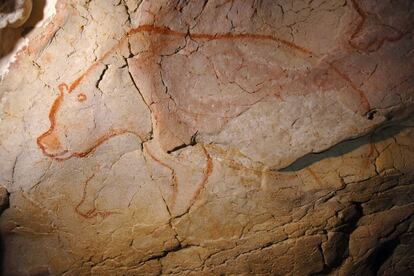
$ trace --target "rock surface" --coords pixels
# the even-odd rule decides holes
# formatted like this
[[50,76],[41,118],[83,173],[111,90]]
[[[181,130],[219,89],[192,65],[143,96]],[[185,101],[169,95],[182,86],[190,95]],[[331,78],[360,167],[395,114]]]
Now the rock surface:
[[14,62],[16,58],[16,53],[18,52],[28,44],[28,37],[33,36],[32,32],[46,23],[51,19],[55,9],[56,0],[45,0],[32,2],[32,0],[3,0],[0,5],[0,79],[8,72],[10,64]]
[[1,213],[6,209],[9,207],[9,194],[6,188],[1,186],[0,187],[0,213]]
[[10,27],[14,28],[19,27],[24,24],[29,17],[33,6],[32,0],[4,0],[0,5],[0,28]]
[[29,44],[20,51],[0,86],[0,183],[10,192],[10,207],[1,215],[0,226],[3,243],[3,275],[99,275],[184,274],[203,275],[240,274],[295,275],[327,274],[338,275],[408,275],[414,273],[414,46],[414,2],[409,0],[385,1],[365,0],[291,1],[215,0],[177,1],[157,0],[69,1],[57,0],[55,17],[45,26],[36,28],[28,37]]

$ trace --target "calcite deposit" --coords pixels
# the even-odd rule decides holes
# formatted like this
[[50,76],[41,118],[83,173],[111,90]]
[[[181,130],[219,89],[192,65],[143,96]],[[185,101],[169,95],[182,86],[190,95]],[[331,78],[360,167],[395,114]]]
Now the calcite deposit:
[[33,4],[31,0],[4,0],[0,5],[0,28],[10,27],[14,28],[19,27],[25,23],[29,17],[31,13]]
[[[1,208],[2,274],[7,275],[408,275],[414,274],[414,5],[412,0],[191,0],[57,0],[34,7],[34,12],[44,11],[53,2],[55,10],[25,36],[27,44],[12,57],[2,55],[2,63],[10,63],[0,82],[0,186]],[[0,45],[13,43],[3,35]]]

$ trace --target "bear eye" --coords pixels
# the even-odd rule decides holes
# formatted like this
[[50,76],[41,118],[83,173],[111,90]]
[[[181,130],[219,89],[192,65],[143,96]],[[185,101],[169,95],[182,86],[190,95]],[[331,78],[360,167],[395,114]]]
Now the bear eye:
[[86,100],[87,98],[87,96],[83,93],[81,93],[77,95],[77,100],[80,102],[82,102]]

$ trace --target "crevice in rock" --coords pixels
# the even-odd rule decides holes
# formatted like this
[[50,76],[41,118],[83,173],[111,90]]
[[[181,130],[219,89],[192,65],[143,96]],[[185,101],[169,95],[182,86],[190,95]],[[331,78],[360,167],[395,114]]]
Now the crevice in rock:
[[349,271],[350,275],[378,275],[378,272],[383,265],[393,254],[396,249],[400,243],[400,238],[395,238],[397,239],[392,239],[385,242],[381,244],[376,248],[373,251],[367,258],[357,264]]
[[139,264],[141,264],[146,263],[153,260],[157,260],[159,261],[163,258],[167,256],[168,254],[180,251],[180,250],[191,247],[193,245],[183,245],[179,242],[178,244],[170,249],[164,250],[159,253],[147,258]]
[[168,154],[181,150],[187,147],[194,146],[197,144],[196,137],[198,133],[199,132],[195,132],[192,136],[190,142],[191,143],[185,144],[185,143],[176,147],[172,149],[167,151]]
[[367,115],[367,119],[369,120],[373,120],[375,115],[377,112],[374,108],[373,110],[368,111],[366,117]]
[[[129,77],[133,85],[139,96],[143,102],[147,107],[151,115],[152,113],[152,109],[150,108],[150,104],[148,104],[139,88],[134,79],[129,68],[128,59],[132,57],[131,46],[128,39],[128,44],[129,56],[128,58],[124,58],[126,65]],[[154,121],[153,123],[151,118],[151,128],[149,133],[149,137],[146,141],[149,141],[153,139],[154,125]],[[143,142],[141,145],[141,148],[143,148]],[[144,142],[146,142],[145,141],[141,141]]]
[[340,267],[349,256],[349,247],[350,237],[353,232],[357,229],[359,220],[363,217],[363,209],[360,202],[351,202],[351,205],[346,208],[342,211],[337,214],[338,217],[342,218],[342,223],[333,230],[331,240],[328,239],[325,251],[320,245],[320,250],[324,260],[324,265],[323,270],[319,272],[311,275],[327,275],[333,272],[336,268]]
[[102,93],[100,94],[104,94],[100,87],[100,84],[103,79],[105,74],[109,68],[109,65],[105,64],[105,68],[102,71],[98,79],[95,84],[95,87]]

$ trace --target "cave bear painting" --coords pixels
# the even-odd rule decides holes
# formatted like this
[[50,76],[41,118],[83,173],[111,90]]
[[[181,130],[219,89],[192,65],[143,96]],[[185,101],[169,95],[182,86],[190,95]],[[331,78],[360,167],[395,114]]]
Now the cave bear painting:
[[[347,38],[346,50],[339,53],[335,51],[320,55],[313,50],[274,35],[250,33],[202,33],[180,32],[166,26],[142,25],[129,31],[116,44],[74,81],[58,84],[58,94],[49,112],[50,128],[37,138],[37,144],[45,155],[56,160],[65,160],[72,157],[84,157],[110,138],[127,133],[135,135],[142,143],[153,138],[165,153],[202,140],[203,136],[219,134],[227,124],[259,103],[270,103],[275,108],[289,97],[300,99],[313,94],[337,100],[340,106],[351,113],[364,119],[373,126],[381,121],[372,121],[377,102],[372,100],[380,94],[374,85],[380,77],[372,73],[365,86],[361,85],[359,66],[351,66],[346,62],[363,58],[366,52],[372,53],[380,50],[385,45],[403,38],[402,32],[385,25],[362,9],[356,1],[351,1],[358,20]],[[110,60],[120,48],[129,43],[129,58],[123,59],[124,66],[113,65]],[[167,157],[161,153],[156,156],[148,155],[172,172],[171,184],[175,181],[173,168],[165,166]],[[203,176],[195,182],[205,184],[210,174],[210,165],[205,165]],[[113,89],[110,79],[119,79],[123,89]],[[178,193],[174,183],[171,201],[172,210]],[[297,158],[309,152],[304,150],[297,153]],[[337,142],[333,140],[325,144],[326,148]],[[203,147],[206,160],[210,160],[208,152]],[[332,123],[337,118],[327,118]],[[355,136],[363,132],[356,131]],[[322,127],[315,124],[314,128]]]
[[[216,133],[229,121],[244,112],[256,103],[274,97],[281,99],[290,94],[305,94],[338,91],[353,100],[344,101],[353,112],[366,114],[371,108],[366,92],[361,90],[343,70],[334,64],[339,58],[330,56],[320,59],[311,51],[288,41],[267,35],[245,34],[225,34],[221,35],[197,34],[186,35],[173,31],[166,27],[142,26],[131,31],[116,45],[77,79],[69,84],[62,83],[58,87],[59,94],[49,112],[50,128],[36,139],[44,154],[57,160],[85,156],[100,144],[113,136],[129,132],[135,134],[143,141],[147,139],[151,129],[148,118],[149,114],[145,102],[152,112],[155,138],[159,140],[163,150],[168,151],[185,144],[189,144],[196,133]],[[121,44],[135,35],[147,36],[153,44],[161,43],[180,48],[182,43],[198,43],[199,50],[187,51],[186,46],[178,54],[165,57],[159,53],[166,50],[158,46],[128,59],[129,68],[115,68],[111,65],[105,64],[105,60],[119,48]],[[110,85],[105,82],[108,73],[117,74],[121,77],[126,89],[121,91],[111,91]],[[131,109],[119,109],[125,114],[114,114],[110,108],[127,104]],[[177,65],[187,73],[182,74],[173,68]],[[105,122],[98,121],[99,116],[105,116]],[[142,112],[136,116],[127,116],[138,111]],[[204,63],[203,69],[195,67],[200,63]],[[105,84],[109,87],[105,92],[102,88]],[[142,96],[134,89],[137,85]],[[175,82],[178,72],[181,77]],[[102,74],[103,79],[96,82]]]

